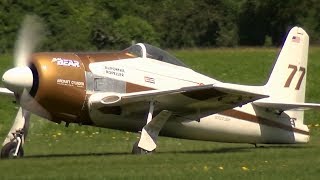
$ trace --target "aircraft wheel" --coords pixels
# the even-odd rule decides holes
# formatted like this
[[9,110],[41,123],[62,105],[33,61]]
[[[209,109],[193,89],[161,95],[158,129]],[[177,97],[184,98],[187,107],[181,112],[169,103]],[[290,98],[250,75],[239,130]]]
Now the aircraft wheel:
[[132,151],[132,154],[142,155],[147,154],[151,154],[155,151],[150,151],[152,152],[143,149],[138,146],[139,141],[138,141],[134,143]]
[[22,147],[19,148],[18,155],[15,157],[14,154],[16,150],[17,144],[17,142],[10,142],[8,143],[2,147],[1,152],[1,158],[3,159],[10,158],[18,158],[23,157],[24,153],[24,151]]

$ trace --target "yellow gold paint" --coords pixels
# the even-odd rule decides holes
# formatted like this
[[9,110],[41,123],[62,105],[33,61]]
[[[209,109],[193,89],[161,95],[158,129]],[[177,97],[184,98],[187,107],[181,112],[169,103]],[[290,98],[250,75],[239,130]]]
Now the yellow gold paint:
[[[86,92],[85,87],[85,74],[84,67],[81,63],[81,61],[75,54],[69,53],[38,53],[33,55],[32,62],[35,66],[38,72],[39,76],[39,87],[36,94],[35,99],[46,109],[52,114],[54,121],[58,121],[76,122],[81,120],[77,118],[81,116],[80,115],[85,102]],[[52,58],[59,58],[73,60],[80,62],[80,67],[64,66],[59,66],[56,62],[52,62]],[[69,81],[71,83],[59,84],[57,82],[58,79],[62,80],[66,80],[65,82]],[[77,86],[74,84],[80,84],[75,82],[79,82],[83,83],[83,86]],[[74,82],[72,85],[71,82]]]
[[133,58],[133,57],[129,55],[125,52],[121,52],[123,51],[119,52],[99,53],[76,53],[77,56],[81,59],[85,69],[85,71],[89,72],[90,71],[89,66],[90,63],[97,62],[110,61],[122,59],[126,59]]
[[[90,72],[89,63],[133,58],[132,56],[123,51],[124,52],[102,53],[48,53],[37,53],[33,54],[31,62],[35,67],[39,75],[39,86],[35,95],[35,99],[49,112],[53,118],[52,121],[57,122],[62,122],[60,121],[86,124],[90,124],[92,123],[89,116],[89,111],[87,103],[90,95],[86,94],[85,72]],[[52,60],[55,58],[60,58],[66,60],[71,60],[79,62],[80,67],[67,66],[59,65]],[[129,83],[127,85],[127,92],[134,92],[147,90],[151,90],[151,88],[144,87]]]
[[126,85],[126,93],[130,93],[143,91],[154,90],[153,88],[143,86],[127,82]]

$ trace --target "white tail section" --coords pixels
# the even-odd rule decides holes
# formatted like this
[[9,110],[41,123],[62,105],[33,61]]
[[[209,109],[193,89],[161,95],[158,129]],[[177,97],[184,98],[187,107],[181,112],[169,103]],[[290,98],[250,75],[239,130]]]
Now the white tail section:
[[[281,51],[275,64],[269,79],[265,86],[270,95],[269,100],[275,102],[297,103],[301,103],[305,102],[306,77],[307,73],[308,50],[309,46],[309,36],[303,29],[298,27],[295,27],[290,30],[283,47]],[[303,111],[298,111],[296,112],[289,113],[298,119],[299,121],[303,121]]]
[[273,100],[287,102],[304,102],[305,100],[306,77],[307,73],[308,50],[309,44],[309,36],[303,29],[298,27],[295,27],[290,30],[283,47],[278,57],[266,86]]

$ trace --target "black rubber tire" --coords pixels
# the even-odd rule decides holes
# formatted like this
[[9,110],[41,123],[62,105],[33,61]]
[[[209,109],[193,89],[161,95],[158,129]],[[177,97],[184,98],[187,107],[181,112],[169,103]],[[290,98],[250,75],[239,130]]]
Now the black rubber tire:
[[132,150],[132,154],[140,155],[151,154],[155,151],[150,151],[152,152],[143,149],[139,147],[138,146],[139,141],[138,141],[134,143]]
[[24,151],[22,147],[21,146],[18,152],[18,156],[16,157],[13,156],[14,153],[16,149],[17,143],[18,142],[10,142],[8,143],[2,147],[1,152],[1,159],[5,159],[20,158],[24,156]]

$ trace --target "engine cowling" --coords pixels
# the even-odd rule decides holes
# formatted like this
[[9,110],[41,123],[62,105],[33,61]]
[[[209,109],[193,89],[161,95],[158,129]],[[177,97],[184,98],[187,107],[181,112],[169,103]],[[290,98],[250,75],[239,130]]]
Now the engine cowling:
[[50,113],[52,118],[51,120],[55,122],[59,122],[63,121],[76,123],[80,123],[85,111],[86,91],[85,68],[79,57],[73,53],[37,53],[33,55],[30,67],[33,73],[34,79],[34,83],[30,93],[40,105]]

